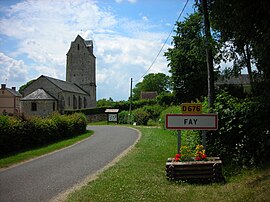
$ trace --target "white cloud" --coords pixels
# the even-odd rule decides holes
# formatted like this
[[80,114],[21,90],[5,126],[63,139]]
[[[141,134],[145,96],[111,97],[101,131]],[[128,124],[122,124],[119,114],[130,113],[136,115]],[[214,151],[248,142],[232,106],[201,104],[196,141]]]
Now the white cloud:
[[[132,3],[136,3],[138,1],[136,0],[127,0],[127,2]],[[121,3],[125,1],[126,0],[115,0],[116,3]]]
[[6,83],[7,80],[8,86],[11,82],[12,84],[13,87],[17,82],[25,82],[28,80],[27,75],[26,66],[22,60],[15,60],[1,52],[0,53],[0,79],[1,83]]
[[[115,15],[108,10],[99,8],[95,1],[87,0],[61,0],[57,1],[49,0],[26,0],[11,7],[6,15],[0,19],[0,33],[16,40],[17,46],[15,52],[9,53],[15,58],[13,59],[3,54],[0,56],[8,59],[9,63],[12,67],[14,71],[9,70],[10,73],[4,73],[1,63],[1,80],[8,76],[12,81],[11,74],[18,76],[17,72],[20,73],[22,79],[17,79],[24,83],[27,76],[31,79],[39,77],[42,74],[65,80],[66,55],[71,43],[79,33],[85,39],[94,39],[94,53],[97,58],[97,77],[98,93],[100,97],[111,97],[115,99],[125,99],[124,95],[128,97],[129,85],[127,85],[131,77],[138,80],[148,68],[162,45],[164,38],[168,36],[164,33],[155,33],[150,30],[156,27],[149,22],[148,18],[142,16],[142,20],[136,21],[124,18],[116,18]],[[150,72],[167,72],[167,65],[166,58],[161,54]],[[27,63],[17,59],[23,56],[27,56]],[[135,3],[136,1],[129,0],[130,3]],[[118,3],[123,2],[118,0]]]

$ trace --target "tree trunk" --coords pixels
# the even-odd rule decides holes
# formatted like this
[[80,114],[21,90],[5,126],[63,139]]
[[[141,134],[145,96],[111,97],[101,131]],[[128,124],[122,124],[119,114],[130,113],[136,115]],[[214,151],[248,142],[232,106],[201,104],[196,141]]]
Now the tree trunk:
[[211,41],[210,25],[209,18],[208,10],[207,5],[207,0],[201,0],[203,13],[204,17],[205,34],[206,40],[206,59],[207,63],[208,81],[208,104],[209,108],[213,108],[214,102],[214,76],[213,59],[212,50],[210,41]]

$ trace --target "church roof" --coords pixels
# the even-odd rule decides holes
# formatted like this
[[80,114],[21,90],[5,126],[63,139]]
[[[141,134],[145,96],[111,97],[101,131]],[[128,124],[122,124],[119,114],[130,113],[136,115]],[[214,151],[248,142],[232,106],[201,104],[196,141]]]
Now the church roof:
[[32,100],[55,100],[55,98],[54,98],[45,91],[46,90],[41,89],[37,89],[37,90],[33,92],[25,97],[21,99],[21,101]]
[[75,84],[70,82],[57,79],[42,75],[41,77],[44,77],[56,86],[60,88],[61,90],[69,92],[74,92],[87,95],[87,93],[80,88],[80,87]]

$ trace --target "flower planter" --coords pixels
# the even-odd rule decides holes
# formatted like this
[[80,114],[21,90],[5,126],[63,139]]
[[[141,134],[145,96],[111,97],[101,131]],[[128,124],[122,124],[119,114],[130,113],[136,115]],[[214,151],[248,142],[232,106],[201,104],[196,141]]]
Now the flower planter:
[[208,161],[194,161],[180,162],[176,162],[175,163],[174,158],[169,158],[167,162],[166,163],[166,175],[169,180],[181,181],[194,182],[224,182],[225,180],[222,174],[222,161],[218,158],[220,157],[207,157]]

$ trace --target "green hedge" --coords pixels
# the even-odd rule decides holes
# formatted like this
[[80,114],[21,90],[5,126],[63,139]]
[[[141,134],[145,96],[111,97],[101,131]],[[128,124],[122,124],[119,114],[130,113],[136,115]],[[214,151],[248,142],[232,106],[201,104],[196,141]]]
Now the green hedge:
[[209,132],[207,135],[208,152],[215,156],[220,156],[226,164],[234,164],[240,166],[256,166],[263,163],[269,162],[270,144],[270,120],[269,116],[270,112],[270,102],[264,99],[259,98],[242,100],[232,96],[224,92],[217,95],[215,103],[214,110],[218,113],[219,119],[219,129],[213,132]]
[[56,114],[51,117],[45,118],[34,117],[28,120],[23,120],[15,117],[5,116],[0,116],[0,156],[2,156],[29,148],[45,144],[75,136],[84,133],[86,130],[86,119],[84,115],[79,113],[76,113],[71,115],[62,115]]

